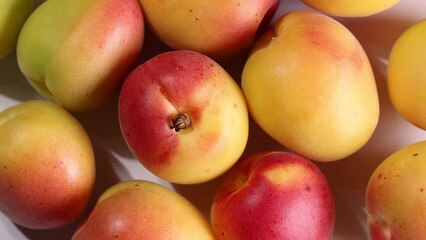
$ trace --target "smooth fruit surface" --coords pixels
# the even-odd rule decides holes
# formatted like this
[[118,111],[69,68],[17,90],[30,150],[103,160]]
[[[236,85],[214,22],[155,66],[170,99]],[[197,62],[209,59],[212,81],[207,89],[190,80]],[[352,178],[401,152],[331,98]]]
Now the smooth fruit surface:
[[221,0],[187,1],[173,0],[163,1],[139,0],[142,6],[147,23],[156,35],[169,46],[176,50],[193,50],[207,55],[214,58],[220,58],[229,57],[237,54],[251,45],[257,36],[257,32],[261,32],[271,19],[276,11],[279,4],[279,0],[265,0],[261,1],[255,0],[244,1],[232,0]]
[[422,239],[426,234],[426,230],[424,227],[426,224],[426,203],[425,199],[426,195],[426,141],[421,141],[406,146],[398,150],[386,158],[374,171],[369,180],[366,191],[366,204],[368,216],[368,223],[371,239],[375,240],[394,239]]
[[334,199],[329,185],[325,177],[319,169],[310,161],[297,155],[286,152],[266,152],[250,156],[234,167],[226,177],[218,190],[211,209],[211,222],[216,235],[217,239],[238,240],[243,239],[294,240],[298,239],[313,240],[330,239],[334,228]]
[[393,46],[389,57],[388,68],[388,90],[391,101],[396,110],[408,121],[421,129],[426,130],[426,54],[426,25],[426,19],[413,25],[404,31],[396,41]]
[[379,13],[388,9],[392,7],[397,4],[400,0],[371,0],[367,1],[349,0],[328,0],[326,1],[322,0],[302,0],[305,4],[315,9],[331,15],[345,17],[364,17]]
[[19,34],[24,23],[31,12],[34,4],[34,0],[1,0],[0,3],[1,6],[0,11],[0,59],[2,59],[10,53],[16,46],[16,44]]
[[72,240],[97,239],[124,239],[147,240],[162,239],[185,240],[189,239],[206,240],[211,240],[215,239],[211,228],[208,222],[200,212],[187,200],[177,193],[159,184],[147,181],[139,180],[128,180],[114,185],[105,191],[100,197],[97,203],[86,221],[75,233]]
[[244,97],[240,88],[228,73],[218,64],[210,58],[197,52],[183,50],[167,52],[160,54],[137,67],[126,79],[120,94],[119,105],[119,119],[123,135],[129,147],[140,162],[150,171],[163,179],[176,183],[199,183],[213,179],[227,170],[238,160],[245,148],[248,137],[248,112]]
[[95,165],[94,154],[90,140],[85,130],[75,118],[58,105],[47,101],[30,101],[6,109],[0,113],[0,211],[17,224],[28,228],[41,229],[55,228],[66,225],[78,217],[85,208],[91,196],[95,182]]
[[45,1],[33,12],[24,25],[18,39],[17,48],[17,56],[19,67],[31,85],[44,97],[72,111],[88,111],[99,107],[106,103],[118,89],[126,76],[133,67],[142,47],[144,32],[144,25],[142,11],[137,0],[66,0],[62,1]]
[[242,74],[242,88],[247,100],[250,114],[260,127],[272,137],[289,149],[309,159],[325,162],[339,160],[355,152],[365,145],[373,133],[378,122],[379,112],[379,103],[375,80],[371,66],[366,54],[361,45],[348,29],[333,19],[322,14],[305,11],[296,11],[284,15],[276,21],[273,28],[261,37],[255,45],[244,67]]

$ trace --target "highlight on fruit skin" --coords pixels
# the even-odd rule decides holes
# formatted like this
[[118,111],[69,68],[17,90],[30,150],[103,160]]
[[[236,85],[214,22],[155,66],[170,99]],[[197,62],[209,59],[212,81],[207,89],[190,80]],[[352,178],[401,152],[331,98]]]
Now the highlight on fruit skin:
[[144,167],[157,176],[170,182],[182,184],[191,184],[205,182],[217,177],[229,169],[240,157],[244,151],[248,140],[249,122],[248,110],[242,91],[232,77],[217,62],[205,55],[197,52],[186,50],[174,50],[159,54],[136,67],[126,79],[121,90],[118,107],[119,122],[122,133],[127,144],[134,155]]
[[249,49],[259,32],[263,32],[266,28],[276,12],[281,1],[279,0],[250,0],[246,1],[234,0],[203,0],[193,1],[171,0],[163,1],[143,0],[139,0],[143,10],[147,25],[155,34],[159,39],[171,48],[175,50],[192,50],[206,55],[215,59],[224,59],[236,57]]
[[185,240],[191,239],[202,240],[214,240],[214,234],[212,229],[206,218],[192,203],[179,193],[158,183],[146,180],[133,179],[119,182],[111,186],[100,195],[95,205],[92,209],[87,218],[74,233],[71,240],[106,239],[145,239],[149,240],[154,239],[162,239]]
[[52,102],[40,100],[31,100],[10,107],[0,112],[0,212],[16,224],[31,229],[51,229],[65,226],[78,218],[84,211],[89,202],[95,187],[96,168],[94,152],[89,134],[76,118],[63,108]]
[[245,64],[242,72],[241,83],[251,117],[267,134],[292,151],[311,160],[326,162],[341,160],[361,149],[368,142],[375,130],[378,123],[380,111],[379,98],[374,73],[366,53],[359,41],[343,24],[325,14],[309,11],[294,11],[285,14],[278,18],[271,29],[260,37],[255,44]]
[[88,112],[100,108],[112,99],[121,86],[123,80],[132,69],[142,51],[145,30],[143,14],[138,0],[62,0],[60,1],[43,1],[31,14],[23,26],[18,39],[16,49],[17,62],[20,70],[29,83],[40,96],[58,104],[70,111],[77,112]]
[[217,190],[211,209],[211,224],[218,240],[264,239],[273,240],[293,239],[314,240],[329,240],[333,234],[335,218],[334,199],[332,191],[324,174],[313,162],[290,152],[276,151],[267,151],[253,154],[243,159],[228,172]]
[[415,126],[423,130],[426,130],[426,45],[426,18],[408,27],[398,38],[395,42],[392,48],[389,56],[387,72],[388,77],[387,82],[389,97],[393,106],[402,117]]
[[300,0],[305,4],[310,7],[326,14],[342,17],[364,17],[376,14],[384,11],[389,9],[397,4],[401,0]]

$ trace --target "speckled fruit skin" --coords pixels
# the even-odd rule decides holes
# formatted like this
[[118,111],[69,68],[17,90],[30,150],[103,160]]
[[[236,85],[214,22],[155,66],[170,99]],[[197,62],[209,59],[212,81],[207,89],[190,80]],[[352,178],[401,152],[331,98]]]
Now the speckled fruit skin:
[[[171,182],[185,184],[199,183],[211,180],[228,170],[241,156],[245,148],[248,137],[248,112],[244,97],[240,88],[228,73],[214,61],[205,55],[191,51],[182,50],[163,53],[149,60],[138,67],[131,73],[125,81],[120,94],[119,105],[119,121],[123,135],[129,147],[140,162],[150,171],[160,177]],[[186,129],[178,131],[171,129],[172,119],[182,113],[190,115],[191,123]]]
[[364,17],[379,13],[388,9],[392,7],[397,4],[400,0],[371,0],[367,1],[347,0],[326,0],[328,1],[320,0],[302,0],[305,4],[315,9],[330,15],[345,17]]
[[72,111],[89,111],[104,105],[119,89],[124,79],[132,69],[141,51],[144,33],[144,24],[142,11],[138,0],[64,0],[62,1],[45,1],[33,12],[24,25],[18,39],[17,48],[17,58],[20,69],[33,87],[44,97]]
[[406,146],[396,151],[385,159],[375,170],[371,176],[366,189],[366,204],[368,216],[368,223],[370,234],[372,240],[407,239],[423,239],[426,235],[426,176],[426,141],[421,141]]
[[219,188],[213,203],[211,211],[211,223],[215,232],[217,239],[238,240],[243,239],[294,240],[329,240],[333,234],[335,216],[334,211],[334,200],[331,190],[325,177],[318,167],[308,160],[292,153],[284,152],[266,152],[249,156],[230,171]]
[[92,194],[95,182],[95,164],[94,155],[90,139],[85,130],[75,118],[58,105],[47,101],[29,101],[6,109],[0,113],[0,211],[17,224],[28,228],[39,229],[47,229],[63,226],[73,221],[82,213]]
[[244,1],[234,0],[218,0],[189,1],[171,0],[166,1],[150,0],[139,0],[142,6],[148,25],[159,38],[175,50],[193,50],[207,55],[213,58],[225,58],[233,56],[248,48],[252,44],[258,33],[264,30],[276,11],[280,2],[279,0],[248,0]]
[[88,218],[73,236],[72,240],[101,239],[124,239],[147,240],[162,239],[185,240],[189,239],[206,240],[215,240],[214,235],[210,225],[203,215],[187,200],[177,193],[161,185],[152,182],[141,180],[129,180],[115,185],[106,190],[100,197],[97,203]]
[[274,27],[257,41],[244,67],[242,74],[242,88],[246,98],[250,114],[258,125],[273,138],[292,151],[311,160],[326,162],[340,160],[354,153],[364,146],[372,135],[377,125],[379,116],[379,102],[375,79],[368,57],[359,42],[349,30],[335,20],[323,14],[306,11],[294,11],[282,16],[275,22]]

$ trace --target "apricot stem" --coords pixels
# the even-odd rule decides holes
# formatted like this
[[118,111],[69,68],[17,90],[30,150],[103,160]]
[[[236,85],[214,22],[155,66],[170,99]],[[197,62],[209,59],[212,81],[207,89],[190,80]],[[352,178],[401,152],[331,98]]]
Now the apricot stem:
[[169,126],[171,130],[172,129],[175,129],[176,132],[178,132],[181,130],[186,128],[191,125],[191,119],[189,115],[189,114],[182,112],[173,117],[172,122],[173,123]]

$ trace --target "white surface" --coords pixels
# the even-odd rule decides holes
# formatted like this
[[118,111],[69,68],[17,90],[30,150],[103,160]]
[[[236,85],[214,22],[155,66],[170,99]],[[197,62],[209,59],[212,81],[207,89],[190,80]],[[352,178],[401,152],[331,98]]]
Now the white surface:
[[[336,208],[336,221],[333,239],[357,240],[362,239],[368,239],[364,199],[365,187],[372,172],[380,162],[393,152],[404,146],[426,138],[426,133],[408,123],[398,115],[390,104],[387,94],[386,83],[386,62],[391,46],[399,35],[409,26],[426,17],[426,2],[417,0],[402,0],[399,4],[384,12],[369,17],[359,18],[337,18],[348,27],[359,40],[369,56],[375,73],[380,99],[381,114],[378,127],[368,144],[359,151],[346,159],[335,162],[318,164],[328,179],[334,193]],[[208,217],[213,194],[221,179],[219,178],[204,184],[184,186],[180,185],[172,185],[155,177],[143,168],[133,157],[122,138],[119,128],[117,119],[116,98],[102,108],[93,112],[75,114],[91,135],[95,151],[97,163],[97,186],[91,204],[106,188],[119,181],[130,179],[146,179],[159,182],[174,189],[185,196],[191,201]],[[40,99],[39,95],[32,89],[20,72],[16,62],[15,51],[5,59],[0,61],[0,111],[8,107],[27,100]],[[15,239],[21,240],[28,239],[69,239],[77,225],[79,221],[59,229],[47,230],[32,230],[20,227],[10,222],[5,216],[0,213],[0,239],[4,240]],[[264,150],[284,150],[281,146],[264,134],[255,124],[251,122],[250,137],[245,155]],[[155,44],[154,38],[148,37],[144,46],[142,61],[165,49],[162,45]],[[276,17],[288,11],[300,9],[309,9],[297,0],[283,0]],[[223,64],[225,68],[237,78],[242,66],[241,62]]]

